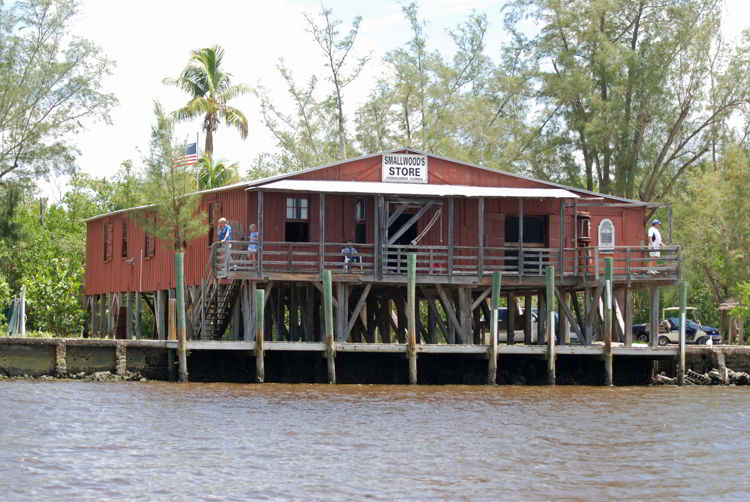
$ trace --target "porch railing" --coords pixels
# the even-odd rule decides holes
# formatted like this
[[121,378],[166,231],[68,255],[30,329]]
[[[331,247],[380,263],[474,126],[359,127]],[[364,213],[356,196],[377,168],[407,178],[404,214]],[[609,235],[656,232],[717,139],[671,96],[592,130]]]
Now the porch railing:
[[251,250],[246,240],[214,244],[212,264],[217,277],[226,277],[232,272],[255,271],[286,273],[318,273],[325,268],[335,273],[372,275],[382,271],[384,275],[406,274],[407,253],[416,252],[416,272],[420,275],[459,276],[487,276],[498,270],[504,275],[522,277],[526,276],[542,277],[546,266],[555,266],[556,275],[563,277],[580,277],[594,280],[603,278],[605,258],[613,258],[613,275],[621,279],[638,279],[652,275],[657,276],[680,277],[680,246],[660,247],[659,256],[651,256],[653,249],[641,246],[619,246],[605,249],[597,247],[571,248],[552,248],[526,247],[512,244],[501,247],[455,246],[420,246],[398,245],[384,246],[378,260],[375,244],[355,244],[357,253],[349,256],[341,252],[347,247],[346,243],[286,242],[264,241]]

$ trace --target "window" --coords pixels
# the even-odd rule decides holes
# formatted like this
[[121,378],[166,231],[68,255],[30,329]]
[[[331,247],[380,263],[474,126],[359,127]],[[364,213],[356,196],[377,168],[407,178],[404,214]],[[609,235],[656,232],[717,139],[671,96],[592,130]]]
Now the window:
[[599,223],[598,236],[598,244],[600,249],[605,250],[613,250],[615,245],[615,229],[613,223],[610,219],[604,219]]
[[308,204],[308,198],[286,198],[286,205],[285,242],[309,242]]
[[155,253],[155,242],[154,237],[146,232],[144,242],[144,258],[152,258]]
[[208,245],[210,246],[214,243],[216,235],[216,230],[215,228],[221,213],[221,206],[219,202],[212,202],[208,204]]
[[121,248],[121,258],[127,259],[128,255],[128,228],[127,221],[122,221],[122,225]]
[[[523,244],[539,244],[544,245],[546,241],[547,218],[543,216],[524,216],[523,221]],[[512,243],[518,243],[520,235],[520,220],[519,216],[507,216],[505,222],[505,242]]]
[[357,198],[355,204],[355,222],[364,222],[366,213],[365,208],[366,208],[365,203],[365,198]]
[[105,262],[112,260],[112,256],[113,252],[112,248],[113,242],[113,228],[111,223],[104,223],[104,249],[103,258]]
[[287,198],[286,207],[286,220],[308,220],[308,198]]
[[366,243],[366,206],[364,198],[357,198],[355,202],[355,242],[361,244]]

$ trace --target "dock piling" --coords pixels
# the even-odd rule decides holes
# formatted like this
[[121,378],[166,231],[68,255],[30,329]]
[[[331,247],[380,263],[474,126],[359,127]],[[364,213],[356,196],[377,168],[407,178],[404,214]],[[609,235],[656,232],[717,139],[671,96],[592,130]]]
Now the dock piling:
[[686,339],[685,335],[686,331],[686,315],[687,293],[687,284],[685,281],[681,281],[679,285],[679,313],[680,317],[679,338],[678,382],[678,385],[684,385],[685,381],[686,365],[686,360],[685,349]]
[[488,375],[487,381],[488,385],[496,385],[497,365],[498,361],[497,352],[498,326],[498,311],[500,299],[501,279],[501,273],[498,271],[494,271],[492,277],[491,310],[491,335],[489,352]]
[[335,345],[333,319],[332,277],[330,269],[322,272],[323,278],[324,314],[325,336],[325,354],[327,361],[327,367],[328,381],[331,385],[336,383],[335,360]]
[[416,300],[416,253],[407,253],[407,273],[408,277],[407,294],[408,339],[408,344],[407,351],[409,363],[409,385],[417,385],[417,363],[416,340],[416,310],[415,306]]
[[613,386],[613,363],[612,340],[613,323],[612,319],[613,289],[613,264],[611,256],[604,259],[605,263],[605,299],[603,307],[604,323],[604,355],[605,377],[605,386]]
[[264,309],[265,301],[265,290],[259,289],[255,289],[255,312],[256,316],[255,341],[256,363],[256,383],[264,383],[264,348],[263,344],[264,340],[264,322],[265,314]]
[[[545,312],[547,320],[546,325],[548,373],[548,385],[555,385],[556,379],[555,327],[554,318],[554,266],[547,266],[545,270],[546,274],[545,280],[546,292],[546,312]],[[539,312],[539,317],[541,320],[542,310],[540,307]]]

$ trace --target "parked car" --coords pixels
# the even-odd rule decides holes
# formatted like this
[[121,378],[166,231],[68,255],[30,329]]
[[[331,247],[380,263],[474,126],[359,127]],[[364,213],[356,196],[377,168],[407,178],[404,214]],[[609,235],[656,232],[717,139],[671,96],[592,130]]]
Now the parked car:
[[[686,343],[691,344],[706,344],[709,338],[713,344],[718,344],[722,343],[722,338],[718,329],[713,327],[703,325],[697,320],[688,319],[686,321],[685,334],[686,332]],[[669,314],[673,314],[680,311],[676,306],[663,309],[663,319],[659,325],[659,337],[657,340],[658,344],[662,346],[672,343],[679,343],[679,334],[680,320],[679,316],[665,317]],[[650,331],[647,324],[638,324],[633,326],[633,334],[636,340],[648,344]],[[687,307],[688,314],[693,318],[697,309],[694,307]]]

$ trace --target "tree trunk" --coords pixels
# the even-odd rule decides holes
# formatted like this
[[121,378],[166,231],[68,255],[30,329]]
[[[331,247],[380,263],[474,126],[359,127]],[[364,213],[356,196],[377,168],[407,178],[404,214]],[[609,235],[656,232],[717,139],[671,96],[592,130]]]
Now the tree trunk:
[[205,144],[204,153],[213,154],[213,137],[214,123],[214,119],[209,116],[208,115],[204,121],[204,129],[206,132]]

